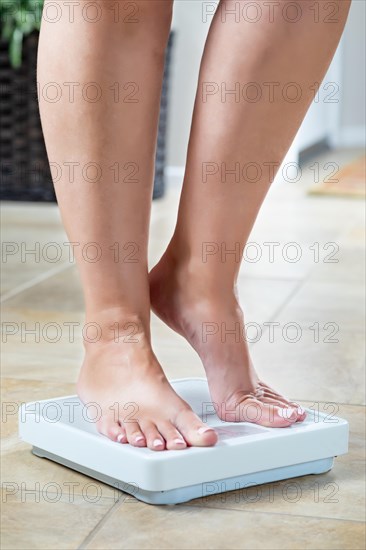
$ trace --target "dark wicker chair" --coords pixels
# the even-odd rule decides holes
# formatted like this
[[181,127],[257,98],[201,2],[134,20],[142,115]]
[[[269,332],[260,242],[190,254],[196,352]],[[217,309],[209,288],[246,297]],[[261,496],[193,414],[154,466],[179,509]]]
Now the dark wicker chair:
[[[3,41],[0,42],[0,90],[1,94],[0,111],[0,168],[1,200],[8,200],[52,202],[56,200],[43,137],[39,114],[36,85],[36,65],[38,42],[38,33],[34,32],[24,40],[23,55],[23,63],[19,69],[13,69],[9,63],[8,52],[8,44]],[[174,35],[171,32],[166,53],[166,59],[162,94],[156,157],[156,166],[153,199],[164,196],[165,183],[164,174],[168,101],[170,66]]]

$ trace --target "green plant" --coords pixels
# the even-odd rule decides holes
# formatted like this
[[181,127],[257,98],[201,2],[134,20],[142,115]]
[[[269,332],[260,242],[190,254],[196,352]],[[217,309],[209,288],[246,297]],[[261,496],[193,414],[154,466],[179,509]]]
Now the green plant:
[[0,0],[0,11],[1,33],[1,38],[9,43],[9,56],[11,65],[15,68],[20,67],[22,62],[22,54],[23,38],[35,30],[39,30],[42,16],[43,0]]

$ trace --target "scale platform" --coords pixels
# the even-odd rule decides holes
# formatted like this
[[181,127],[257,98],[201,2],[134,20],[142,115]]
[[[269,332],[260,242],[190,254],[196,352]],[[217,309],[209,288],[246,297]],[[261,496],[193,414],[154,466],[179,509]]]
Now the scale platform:
[[33,445],[33,454],[44,457],[112,486],[150,504],[175,504],[232,490],[240,490],[255,485],[312,474],[321,474],[332,469],[334,457],[348,452],[348,422],[332,415],[326,415],[308,408],[306,421],[284,428],[268,428],[245,422],[234,423],[224,422],[217,417],[213,408],[206,378],[186,378],[169,381],[180,396],[187,401],[204,422],[216,429],[220,438],[214,447],[188,447],[182,450],[154,451],[112,441],[97,432],[95,424],[90,418],[93,413],[75,395],[23,404],[19,412],[19,434],[22,440]]

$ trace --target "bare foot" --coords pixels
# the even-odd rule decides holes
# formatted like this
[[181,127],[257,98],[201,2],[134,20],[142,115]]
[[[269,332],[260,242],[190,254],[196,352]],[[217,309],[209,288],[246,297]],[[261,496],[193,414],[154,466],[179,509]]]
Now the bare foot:
[[175,263],[167,252],[150,274],[150,298],[154,313],[179,334],[186,338],[199,355],[205,368],[212,400],[218,416],[225,421],[247,421],[270,427],[287,427],[297,421],[303,421],[307,415],[298,404],[290,401],[268,386],[259,379],[252,365],[247,344],[243,337],[244,319],[234,290],[225,294],[223,290],[212,292],[202,276],[193,269],[185,269]]
[[[183,449],[189,446],[210,446],[215,444],[218,438],[216,432],[201,421],[186,402],[177,395],[169,383],[151,348],[149,337],[143,329],[139,320],[129,318],[118,325],[127,328],[126,332],[120,331],[121,337],[102,337],[97,343],[85,343],[86,353],[77,384],[78,394],[83,403],[97,403],[100,413],[97,427],[100,432],[114,441],[130,444],[139,447],[147,447],[155,451],[167,449]],[[104,323],[109,334],[116,334],[109,329],[109,325]]]

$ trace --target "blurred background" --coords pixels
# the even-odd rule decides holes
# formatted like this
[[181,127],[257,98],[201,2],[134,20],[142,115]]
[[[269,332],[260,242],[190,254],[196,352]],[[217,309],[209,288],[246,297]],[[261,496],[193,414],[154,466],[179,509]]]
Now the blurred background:
[[[320,151],[322,146],[327,145],[333,148],[363,147],[365,143],[365,36],[366,2],[357,0],[352,3],[346,28],[335,57],[320,89],[319,101],[312,106],[296,138],[291,155],[292,159],[297,160],[309,149],[315,154]],[[184,0],[175,3],[173,28],[176,32],[175,46],[171,85],[171,105],[168,129],[168,145],[167,168],[168,174],[181,179],[185,162],[186,148],[201,56],[216,2],[202,2],[194,0]]]

